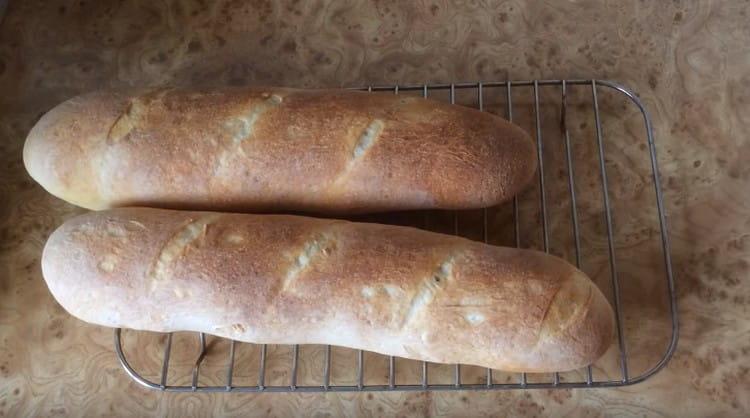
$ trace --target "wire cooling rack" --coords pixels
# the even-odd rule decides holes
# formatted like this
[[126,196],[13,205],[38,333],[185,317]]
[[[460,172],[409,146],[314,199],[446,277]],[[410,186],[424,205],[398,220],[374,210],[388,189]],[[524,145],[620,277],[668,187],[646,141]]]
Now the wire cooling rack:
[[[537,80],[527,81],[485,82],[442,84],[371,86],[357,89],[369,91],[420,94],[425,98],[439,93],[447,96],[451,103],[456,103],[457,94],[474,96],[473,105],[485,112],[487,90],[500,91],[507,119],[514,121],[514,95],[523,94],[533,111],[533,128],[538,154],[538,206],[542,250],[550,252],[548,192],[545,183],[545,163],[542,119],[540,115],[540,93],[553,97],[559,110],[559,136],[564,144],[563,162],[567,179],[567,194],[573,249],[576,266],[582,266],[581,235],[575,171],[568,118],[570,114],[581,109],[569,104],[569,97],[574,89],[589,95],[593,114],[595,156],[601,192],[611,290],[608,296],[613,305],[616,319],[616,372],[620,378],[595,379],[591,365],[579,372],[574,379],[561,379],[561,373],[552,373],[546,381],[531,381],[526,373],[516,373],[514,378],[499,382],[493,378],[493,370],[487,368],[483,383],[466,383],[462,381],[461,365],[454,365],[452,383],[432,383],[428,372],[434,365],[421,361],[421,379],[409,384],[397,384],[396,357],[387,357],[387,384],[365,384],[365,352],[357,350],[355,360],[356,379],[353,384],[333,384],[332,379],[332,346],[326,346],[321,367],[323,371],[319,384],[298,385],[298,369],[301,346],[293,345],[288,384],[267,384],[268,347],[261,344],[258,364],[235,365],[236,349],[242,342],[231,341],[227,355],[224,385],[200,385],[200,370],[208,352],[205,333],[196,333],[197,353],[190,374],[192,383],[183,385],[168,385],[173,335],[168,333],[164,347],[159,382],[148,380],[131,366],[124,352],[122,329],[114,329],[114,340],[117,357],[128,375],[146,388],[174,392],[295,392],[470,390],[584,388],[618,387],[638,383],[655,374],[667,364],[676,347],[678,336],[678,320],[669,242],[651,121],[643,104],[633,92],[613,82],[597,80]],[[632,377],[629,366],[628,348],[624,334],[620,279],[616,260],[616,249],[605,150],[600,96],[603,90],[614,92],[636,107],[645,128],[645,143],[650,161],[650,173],[646,177],[652,182],[655,195],[655,212],[658,219],[661,256],[664,274],[652,279],[661,282],[666,291],[664,296],[671,333],[665,350],[654,364],[643,373]],[[257,366],[257,383],[252,385],[235,385],[233,381],[236,369]],[[519,198],[515,197],[512,203],[513,230],[516,247],[520,247]],[[482,215],[482,239],[488,242],[488,211],[484,209]],[[453,232],[459,234],[458,214],[453,214]]]

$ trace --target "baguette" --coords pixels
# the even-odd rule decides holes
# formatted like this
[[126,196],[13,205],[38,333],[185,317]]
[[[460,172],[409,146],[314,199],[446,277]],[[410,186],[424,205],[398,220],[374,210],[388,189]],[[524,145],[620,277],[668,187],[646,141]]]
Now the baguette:
[[53,233],[44,249],[42,264],[44,276],[53,296],[72,315],[94,324],[160,332],[196,331],[247,342],[271,344],[331,344],[437,363],[460,363],[518,372],[547,372],[572,370],[592,363],[608,349],[613,336],[613,311],[603,294],[583,273],[561,259],[537,251],[495,247],[462,238],[402,227],[285,215],[224,214],[209,212],[186,212],[145,208],[124,208],[92,213],[71,219]]
[[142,206],[192,210],[265,211],[281,210],[342,213],[438,208],[465,209],[492,206],[513,196],[530,180],[536,168],[535,147],[526,132],[499,117],[472,109],[411,96],[340,90],[299,90],[280,88],[237,88],[206,91],[168,89],[122,92],[96,92],[71,99],[46,113],[30,132],[24,146],[24,163],[30,175],[50,193],[78,206],[96,210],[126,206]]

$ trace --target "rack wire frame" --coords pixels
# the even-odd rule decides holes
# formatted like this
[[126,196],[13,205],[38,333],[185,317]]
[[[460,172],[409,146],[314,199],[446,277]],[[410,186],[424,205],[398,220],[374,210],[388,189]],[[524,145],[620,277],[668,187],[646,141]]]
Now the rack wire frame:
[[[553,374],[550,382],[529,382],[526,373],[519,373],[515,383],[497,383],[493,381],[492,369],[486,369],[486,383],[468,384],[461,382],[461,365],[455,365],[453,384],[429,384],[429,363],[422,361],[421,366],[421,381],[414,384],[396,384],[396,357],[388,356],[388,384],[370,385],[364,383],[364,351],[356,351],[356,385],[331,385],[331,345],[324,348],[323,380],[320,385],[297,385],[299,345],[292,346],[292,361],[289,385],[266,385],[267,345],[261,345],[257,386],[233,385],[237,341],[231,341],[227,363],[226,384],[221,386],[203,386],[199,384],[200,367],[206,355],[206,337],[204,333],[197,333],[200,350],[193,367],[191,385],[167,385],[173,334],[168,334],[164,350],[160,379],[158,383],[146,379],[131,366],[122,349],[122,329],[114,329],[115,351],[120,364],[131,378],[146,388],[171,392],[315,392],[485,390],[578,388],[599,388],[627,386],[644,381],[664,368],[674,353],[678,339],[678,315],[668,233],[651,119],[641,100],[629,89],[612,81],[575,79],[571,80],[543,80],[376,86],[354,88],[371,92],[391,91],[395,94],[405,91],[419,91],[426,99],[431,91],[448,89],[451,104],[455,103],[456,90],[476,89],[478,109],[484,111],[484,89],[488,87],[504,88],[508,121],[513,121],[512,88],[517,87],[529,87],[533,88],[535,136],[537,147],[539,195],[544,251],[549,252],[549,230],[544,175],[543,143],[540,115],[539,87],[552,86],[560,89],[561,125],[565,155],[576,266],[581,267],[580,233],[574,183],[575,173],[566,118],[569,86],[590,86],[593,106],[599,167],[604,209],[616,326],[621,378],[617,380],[594,380],[591,365],[585,368],[583,381],[561,381],[559,372]],[[645,372],[635,377],[629,374],[627,349],[623,333],[623,322],[612,221],[598,93],[601,88],[611,89],[627,97],[639,110],[643,119],[655,193],[667,292],[668,310],[671,322],[671,336],[666,350],[658,362]],[[519,207],[517,197],[513,197],[513,209],[515,244],[520,247]],[[488,214],[485,208],[482,215],[484,243],[488,241]],[[453,232],[458,235],[458,214],[453,215]]]

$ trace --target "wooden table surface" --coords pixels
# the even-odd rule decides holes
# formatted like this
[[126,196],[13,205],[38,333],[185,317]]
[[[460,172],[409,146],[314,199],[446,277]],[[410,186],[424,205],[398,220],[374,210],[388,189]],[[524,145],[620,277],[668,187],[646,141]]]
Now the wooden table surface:
[[[256,415],[543,416],[745,416],[750,410],[750,256],[750,201],[747,197],[750,162],[750,4],[742,1],[607,2],[435,1],[214,1],[10,1],[0,32],[0,416]],[[98,88],[150,85],[281,85],[305,87],[334,87],[389,83],[532,79],[592,78],[616,80],[637,91],[653,118],[671,240],[681,326],[679,346],[668,367],[643,383],[619,389],[541,391],[333,394],[165,394],[143,389],[125,375],[113,354],[111,330],[85,324],[69,316],[50,296],[40,272],[40,256],[46,238],[59,223],[82,211],[49,195],[26,174],[21,157],[24,136],[43,113],[69,97]],[[605,113],[608,145],[620,279],[632,288],[624,293],[625,324],[633,370],[651,365],[665,349],[668,331],[657,223],[653,217],[653,186],[648,186],[648,164],[634,157],[644,146],[636,112]],[[606,245],[600,221],[601,205],[583,206],[585,269],[602,287],[607,284]],[[582,201],[600,189],[594,172],[582,167]],[[151,362],[150,351],[130,343],[134,358]],[[507,232],[507,216],[492,214],[492,227]],[[565,244],[553,236],[552,252],[571,258]],[[596,373],[615,379],[619,370],[601,366]],[[566,198],[552,199],[551,210],[565,210]],[[593,125],[583,121],[571,129],[580,136]],[[268,378],[283,381],[289,373],[279,367]],[[563,230],[563,216],[551,220],[551,231]],[[565,174],[549,169],[550,184]],[[543,120],[558,118],[552,104]],[[538,240],[524,237],[525,246],[539,246]],[[219,369],[218,362],[207,364],[208,375]],[[519,122],[531,128],[530,119],[519,115]],[[555,158],[553,145],[544,157]],[[344,353],[336,361],[351,361]],[[617,359],[616,346],[608,356]]]

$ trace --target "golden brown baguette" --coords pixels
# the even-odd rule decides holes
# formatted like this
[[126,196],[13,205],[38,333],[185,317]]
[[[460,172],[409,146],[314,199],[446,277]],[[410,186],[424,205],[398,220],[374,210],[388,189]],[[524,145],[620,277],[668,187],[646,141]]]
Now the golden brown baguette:
[[535,147],[526,132],[501,118],[465,107],[414,97],[341,90],[300,90],[277,88],[239,88],[204,91],[192,91],[168,89],[124,92],[98,92],[74,98],[47,112],[31,131],[24,147],[24,161],[29,174],[52,194],[77,205],[94,210],[124,206],[138,206],[239,211],[294,210],[321,212],[361,212],[429,208],[461,209],[492,206],[513,196],[530,180],[536,168]]
[[84,214],[67,222],[52,234],[43,252],[42,271],[52,294],[67,311],[85,321],[101,325],[164,332],[185,330],[203,332],[247,342],[277,344],[331,344],[440,363],[463,363],[510,371],[543,372],[572,370],[593,362],[609,348],[613,334],[613,310],[599,289],[581,272],[563,260],[540,252],[497,247],[411,228],[281,215],[256,215],[188,212],[143,208],[126,208]]

